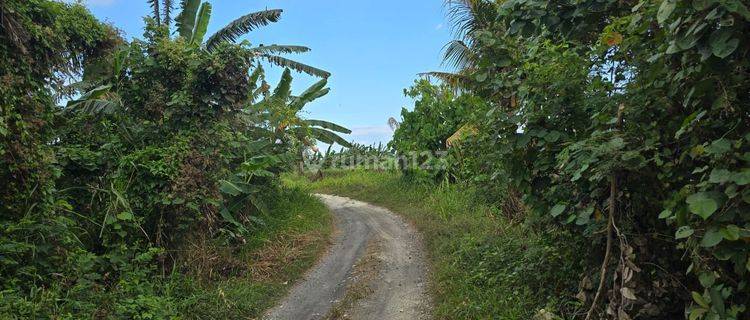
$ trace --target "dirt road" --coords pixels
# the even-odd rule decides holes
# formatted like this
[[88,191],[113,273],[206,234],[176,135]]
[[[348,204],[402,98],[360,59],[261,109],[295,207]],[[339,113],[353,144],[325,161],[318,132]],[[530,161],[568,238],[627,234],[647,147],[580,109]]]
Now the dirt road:
[[332,211],[336,220],[336,233],[330,250],[280,304],[265,314],[264,319],[378,319],[429,319],[431,301],[427,292],[426,283],[427,266],[419,237],[415,230],[402,219],[385,209],[342,197],[326,195],[318,195]]

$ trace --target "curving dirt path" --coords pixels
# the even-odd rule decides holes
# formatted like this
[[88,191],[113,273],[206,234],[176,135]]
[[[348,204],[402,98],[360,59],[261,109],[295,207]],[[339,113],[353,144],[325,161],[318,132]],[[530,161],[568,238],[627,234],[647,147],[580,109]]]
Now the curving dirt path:
[[402,219],[388,210],[344,197],[325,195],[317,196],[331,209],[336,219],[336,231],[333,244],[326,255],[319,262],[291,291],[281,303],[267,312],[263,319],[303,320],[308,319],[429,319],[431,300],[427,292],[426,283],[427,266],[419,237],[416,231]]

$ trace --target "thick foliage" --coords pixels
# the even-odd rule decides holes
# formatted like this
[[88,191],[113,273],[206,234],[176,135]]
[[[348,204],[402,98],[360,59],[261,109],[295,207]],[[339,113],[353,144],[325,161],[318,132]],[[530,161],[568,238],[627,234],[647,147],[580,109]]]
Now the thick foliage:
[[[591,257],[591,274],[583,276],[580,296],[582,308],[570,315],[583,317],[592,305],[591,317],[634,318],[747,319],[750,294],[748,286],[750,226],[748,187],[750,138],[748,125],[750,44],[743,40],[750,27],[750,14],[746,2],[737,0],[717,1],[617,1],[613,0],[571,1],[508,0],[496,4],[482,0],[450,2],[471,9],[480,1],[490,5],[493,16],[471,10],[457,11],[469,45],[462,57],[472,58],[459,73],[462,87],[492,105],[490,111],[479,113],[478,133],[461,147],[475,176],[489,179],[490,192],[500,184],[521,191],[536,223],[561,223],[591,239],[593,246],[611,254]],[[606,303],[603,309],[594,300],[598,290]],[[597,287],[600,272],[605,274],[602,290]]]
[[[272,204],[266,200],[278,193],[277,173],[289,167],[293,150],[289,144],[277,143],[276,127],[265,117],[270,107],[255,104],[257,54],[250,47],[221,42],[208,51],[181,37],[172,40],[167,26],[152,18],[146,18],[145,39],[124,44],[116,33],[93,18],[82,6],[43,1],[5,1],[0,4],[3,26],[0,69],[4,86],[1,94],[0,155],[3,188],[0,192],[2,237],[0,243],[0,317],[66,317],[83,314],[98,317],[141,318],[168,318],[180,312],[171,290],[186,283],[167,279],[213,278],[241,274],[248,267],[242,263],[220,260],[204,265],[196,264],[193,253],[220,245],[236,249],[264,224]],[[81,93],[65,107],[56,107],[53,94]],[[83,81],[62,87],[77,78]]]
[[[401,112],[402,121],[388,145],[404,158],[402,162],[411,162],[407,164],[401,164],[407,173],[424,174],[432,178],[440,178],[459,173],[445,167],[443,162],[451,144],[458,145],[462,139],[473,131],[473,122],[471,113],[483,109],[484,105],[478,97],[468,94],[456,95],[454,91],[445,85],[433,85],[428,80],[422,79],[416,81],[412,87],[403,91],[405,95],[415,100],[414,110],[410,111],[404,108]],[[460,161],[461,157],[460,153],[450,153],[449,158]]]
[[53,275],[68,271],[66,262],[68,255],[75,252],[78,241],[72,229],[76,226],[68,212],[70,204],[56,196],[55,180],[61,176],[55,155],[54,128],[58,119],[54,96],[64,91],[61,85],[78,71],[85,60],[101,55],[116,44],[115,32],[98,22],[81,6],[45,1],[3,1],[0,5],[0,62],[0,153],[0,228],[2,236],[0,242],[0,305],[6,306],[5,298],[53,280]]

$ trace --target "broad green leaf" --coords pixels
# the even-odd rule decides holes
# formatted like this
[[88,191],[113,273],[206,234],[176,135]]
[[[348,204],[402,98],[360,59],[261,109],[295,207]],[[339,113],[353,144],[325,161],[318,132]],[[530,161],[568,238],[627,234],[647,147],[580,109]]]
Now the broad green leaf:
[[709,153],[717,155],[723,154],[727,152],[731,151],[731,144],[729,140],[723,138],[713,141],[705,150]]
[[206,2],[201,4],[197,19],[190,41],[191,44],[195,45],[199,45],[203,43],[203,39],[207,31],[208,24],[211,16],[212,7],[210,3]]
[[134,219],[132,213],[124,211],[116,215],[116,217],[120,220],[127,221]]
[[687,197],[686,202],[690,211],[691,212],[701,217],[705,220],[709,218],[718,208],[718,204],[716,200],[712,198],[711,194],[706,192],[700,192]]
[[692,299],[699,305],[704,308],[709,309],[710,307],[708,303],[703,297],[700,293],[693,291],[691,293]]
[[314,76],[323,78],[327,78],[331,75],[329,72],[301,63],[296,61],[279,56],[267,54],[263,54],[258,57],[267,61],[272,64],[282,67],[286,67],[296,71],[305,73]]
[[589,222],[590,220],[591,215],[594,211],[594,207],[592,206],[580,211],[577,215],[576,224],[579,225],[583,225]]
[[286,103],[291,93],[291,84],[293,79],[291,75],[291,71],[289,68],[285,68],[276,87],[273,92],[272,98],[282,103]]
[[224,219],[226,221],[237,227],[239,231],[247,232],[247,230],[244,225],[239,222],[235,219],[227,208],[223,208],[220,210],[220,214]]
[[742,186],[749,184],[750,184],[750,170],[748,169],[744,169],[744,170],[738,173],[734,173],[732,177],[732,181],[733,180],[735,184]]
[[711,305],[713,309],[714,310],[719,314],[720,318],[726,318],[725,315],[726,309],[725,311],[724,301],[723,297],[717,287],[713,287],[709,289],[709,294],[711,298]]
[[665,209],[659,214],[658,218],[661,219],[665,219],[671,217],[672,217],[673,214],[671,210],[667,209]]
[[717,245],[723,240],[723,236],[721,232],[717,229],[715,228],[711,228],[706,232],[701,240],[700,246],[707,248],[713,247]]
[[701,11],[706,9],[715,1],[708,0],[693,0],[692,2],[694,10]]
[[714,273],[712,272],[704,272],[699,275],[699,280],[701,284],[704,288],[710,288],[715,283],[716,277]]
[[698,320],[702,318],[703,316],[708,310],[703,308],[694,308],[690,310],[690,312],[688,320]]
[[303,121],[308,125],[311,126],[315,126],[341,133],[347,134],[351,134],[351,130],[337,124],[331,122],[320,120],[307,119]]
[[669,17],[675,9],[676,7],[676,1],[674,0],[663,0],[658,10],[657,15],[657,20],[659,24],[663,24]]
[[711,173],[709,179],[710,183],[718,183],[722,184],[728,181],[729,181],[732,176],[731,172],[728,170],[724,169],[720,169],[714,168]]
[[733,184],[731,184],[727,186],[728,187],[724,190],[725,196],[726,194],[729,198],[733,198],[737,196],[738,195],[737,186]]
[[725,58],[733,53],[737,48],[739,44],[740,40],[735,38],[712,47],[712,53],[716,56],[720,58]]
[[568,224],[576,220],[577,219],[577,215],[573,214],[570,214],[566,220],[566,222],[564,223]]
[[292,98],[289,105],[292,110],[301,110],[306,104],[327,94],[330,91],[325,87],[327,84],[327,79],[322,79],[308,87],[301,95]]
[[225,180],[220,180],[220,191],[227,194],[234,196],[244,193],[244,192],[240,187],[233,183],[229,181]]
[[324,143],[329,144],[337,143],[342,146],[347,147],[351,147],[352,145],[342,137],[331,131],[326,130],[318,127],[310,127],[309,129],[312,137]]
[[723,228],[720,231],[724,238],[725,239],[731,241],[735,241],[739,239],[740,237],[740,229],[738,226],[734,225],[728,225]]
[[743,3],[743,0],[727,0],[723,2],[725,8],[726,8],[731,12],[736,13],[740,15],[745,19],[750,21],[750,11],[747,6]]
[[681,239],[686,238],[694,234],[694,230],[689,226],[682,226],[676,231],[675,236],[676,239]]
[[711,47],[712,53],[716,56],[720,58],[724,58],[730,55],[737,47],[739,43],[739,39],[733,38],[732,31],[729,29],[719,29],[711,34],[709,41]]
[[175,20],[179,35],[185,39],[189,40],[191,38],[195,23],[196,17],[199,7],[201,0],[182,0],[181,5],[181,11]]
[[545,140],[551,143],[557,142],[561,135],[559,131],[550,131],[544,138]]
[[567,206],[564,204],[557,204],[550,210],[550,214],[554,217],[556,217],[558,216],[564,212]]
[[619,137],[616,137],[609,141],[609,145],[614,149],[619,150],[623,148],[625,144],[623,138]]

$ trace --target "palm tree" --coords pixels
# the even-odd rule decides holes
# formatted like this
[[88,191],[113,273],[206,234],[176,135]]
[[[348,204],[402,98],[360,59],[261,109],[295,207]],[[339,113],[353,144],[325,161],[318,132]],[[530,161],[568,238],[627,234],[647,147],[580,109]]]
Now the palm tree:
[[448,9],[448,17],[452,25],[456,39],[450,41],[444,47],[443,63],[457,71],[451,72],[436,71],[421,73],[420,76],[437,79],[447,84],[455,90],[466,89],[475,81],[468,76],[476,69],[478,61],[481,56],[481,47],[477,42],[478,32],[489,27],[495,18],[496,8],[493,2],[485,0],[446,0],[445,4]]
[[[204,42],[204,38],[206,34],[209,21],[211,16],[212,6],[209,2],[202,2],[202,0],[181,0],[180,5],[180,12],[175,19],[176,34],[190,44],[201,47],[208,51],[212,51],[222,43],[233,43],[241,36],[251,31],[279,20],[283,10],[277,9],[263,10],[245,15],[231,22],[212,35]],[[256,57],[272,64],[319,77],[326,78],[330,76],[329,72],[277,55],[279,54],[302,53],[310,51],[308,47],[293,45],[264,45],[248,48]],[[153,17],[157,25],[169,28],[172,21],[171,17],[173,6],[172,0],[148,0],[153,10]]]

